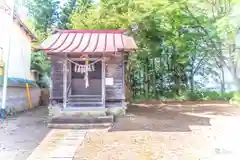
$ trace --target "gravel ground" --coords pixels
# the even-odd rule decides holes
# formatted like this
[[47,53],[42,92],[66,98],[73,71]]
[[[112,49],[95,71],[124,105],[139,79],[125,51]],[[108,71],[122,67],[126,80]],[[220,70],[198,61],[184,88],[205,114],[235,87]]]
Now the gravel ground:
[[[240,155],[238,155],[240,146],[240,125],[240,109],[236,108],[227,104],[191,104],[140,104],[129,107],[128,116],[118,119],[116,123],[108,130],[97,130],[89,131],[83,143],[79,148],[75,155],[74,160],[166,160],[222,160],[228,159],[235,160],[239,159]],[[0,160],[25,160],[28,156],[47,134],[49,130],[46,125],[47,112],[47,108],[41,108],[20,114],[16,117],[9,118],[4,121],[0,121]]]
[[[235,160],[232,156],[238,152],[236,148],[240,149],[240,143],[239,139],[240,131],[236,129],[240,121],[238,116],[240,112],[239,109],[226,104],[169,104],[165,105],[161,104],[149,105],[139,105],[141,104],[129,107],[128,116],[121,118],[108,130],[100,130],[93,132],[89,132],[83,144],[78,150],[75,156],[74,160],[150,160],[213,160],[228,159]],[[239,159],[240,154],[237,159]]]
[[39,107],[38,109],[34,109],[30,111],[24,113],[20,113],[15,117],[9,117],[5,120],[4,121],[0,120],[0,160],[26,160],[26,159],[37,146],[45,136],[48,132],[49,130],[47,127],[46,120],[48,113],[47,107]]

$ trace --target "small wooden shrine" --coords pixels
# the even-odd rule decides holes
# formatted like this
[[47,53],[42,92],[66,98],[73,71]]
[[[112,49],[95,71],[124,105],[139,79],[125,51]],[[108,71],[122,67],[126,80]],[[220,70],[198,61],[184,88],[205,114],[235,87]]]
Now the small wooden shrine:
[[56,32],[46,39],[37,49],[44,51],[51,59],[51,75],[52,83],[50,95],[50,99],[51,103],[49,107],[52,116],[57,116],[63,113],[96,113],[100,115],[104,114],[117,115],[124,114],[126,109],[125,98],[124,70],[125,66],[124,59],[128,53],[136,50],[137,48],[136,44],[132,37],[124,34],[125,30],[56,30]]

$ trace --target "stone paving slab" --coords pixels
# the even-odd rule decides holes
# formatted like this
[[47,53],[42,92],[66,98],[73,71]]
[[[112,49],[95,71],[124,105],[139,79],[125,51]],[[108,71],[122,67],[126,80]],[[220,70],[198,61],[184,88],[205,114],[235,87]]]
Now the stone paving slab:
[[51,130],[49,133],[40,144],[32,153],[27,159],[28,160],[72,160],[74,156],[76,151],[83,141],[86,134],[86,130],[76,130],[56,129]]

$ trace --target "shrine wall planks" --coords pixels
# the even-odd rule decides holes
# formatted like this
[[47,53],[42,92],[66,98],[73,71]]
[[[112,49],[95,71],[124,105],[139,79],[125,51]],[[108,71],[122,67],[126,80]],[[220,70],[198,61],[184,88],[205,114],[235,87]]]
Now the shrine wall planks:
[[[124,91],[124,61],[123,56],[119,57],[112,57],[108,59],[108,57],[105,61],[105,79],[108,78],[113,79],[113,84],[109,85],[105,83],[105,102],[106,100],[105,106],[108,107],[119,107],[124,105],[125,98]],[[51,56],[51,74],[52,82],[50,98],[51,100],[55,100],[61,103],[63,99],[63,62],[64,58],[63,57]],[[69,71],[74,72],[73,69],[68,69],[68,86],[72,81],[72,74],[74,73],[69,73],[71,72]],[[94,87],[89,87],[89,89],[86,93],[81,93],[81,95],[87,94],[89,95],[92,91],[92,95],[96,94]],[[94,67],[95,67],[95,72],[102,72],[102,70],[98,68],[100,64],[96,64]],[[84,83],[82,80],[78,82],[80,83]],[[85,85],[78,85],[82,87]],[[91,81],[91,77],[89,77],[90,79],[89,80]],[[87,90],[88,88],[87,88],[83,90]],[[76,83],[76,79],[75,82],[73,83]],[[99,74],[94,74],[97,75]]]

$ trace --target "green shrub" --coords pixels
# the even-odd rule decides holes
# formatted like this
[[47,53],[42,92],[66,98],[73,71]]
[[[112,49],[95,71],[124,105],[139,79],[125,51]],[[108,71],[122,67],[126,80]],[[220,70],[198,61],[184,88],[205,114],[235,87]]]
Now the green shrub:
[[[237,103],[238,101],[240,105],[240,93],[232,92],[226,92],[222,93],[218,91],[213,91],[189,90],[185,90],[179,95],[177,95],[172,92],[165,92],[165,94],[164,95],[159,97],[158,100],[163,100],[161,101],[168,100],[169,100],[188,101],[205,101],[203,100],[210,101],[215,101],[219,100],[226,101],[230,101]],[[139,95],[133,98],[134,102],[137,101],[141,100],[145,100],[156,99],[156,98],[150,96],[147,98],[143,95]]]
[[235,92],[233,96],[230,100],[230,103],[233,104],[238,104],[236,105],[240,104],[240,92]]
[[203,95],[202,100],[221,100],[221,94],[219,92],[213,91],[206,91],[202,92]]
[[201,92],[197,91],[196,91],[187,90],[183,92],[180,96],[175,99],[180,100],[190,100],[194,101],[201,100],[203,96]]
[[235,96],[233,95],[237,92],[225,92],[220,96],[222,96],[222,100],[227,100],[228,101],[232,98]]
[[227,92],[223,93],[215,91],[200,91],[196,90],[192,91],[191,90],[187,90],[183,92],[180,96],[176,97],[177,100],[188,100],[195,101],[200,100],[198,101],[203,100],[221,100],[228,101],[233,97],[234,93],[235,92]]

